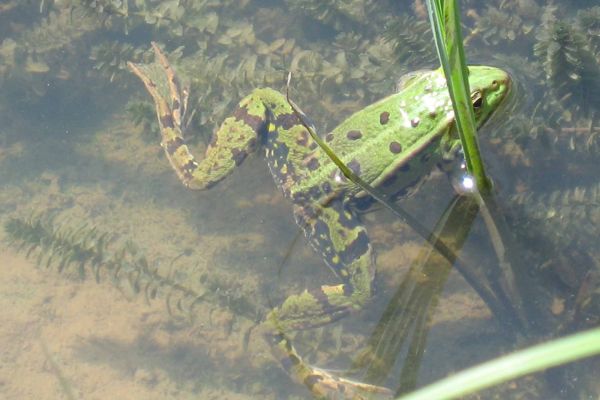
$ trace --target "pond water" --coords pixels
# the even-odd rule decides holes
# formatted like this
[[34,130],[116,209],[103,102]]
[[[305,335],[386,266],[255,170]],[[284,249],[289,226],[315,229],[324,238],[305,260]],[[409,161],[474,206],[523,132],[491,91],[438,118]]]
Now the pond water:
[[[405,74],[436,67],[436,55],[423,2],[276,0],[95,0],[0,1],[0,221],[5,229],[0,230],[0,397],[8,399],[107,398],[146,399],[313,399],[307,386],[293,382],[261,333],[266,315],[289,296],[341,282],[307,242],[260,152],[251,155],[223,181],[206,191],[189,190],[179,181],[161,147],[153,101],[126,63],[152,64],[152,41],[162,49],[189,93],[184,119],[186,143],[199,160],[218,125],[233,113],[238,102],[257,87],[285,90],[287,71],[293,72],[290,94],[322,134],[330,131],[348,116],[395,92]],[[510,101],[479,131],[483,155],[496,191],[491,214],[499,225],[502,239],[492,238],[482,215],[465,198],[450,210],[455,194],[445,173],[422,169],[423,183],[397,203],[430,231],[449,219],[440,236],[461,259],[451,269],[410,226],[379,204],[357,213],[376,255],[375,295],[356,313],[316,328],[277,332],[293,342],[306,363],[344,377],[405,392],[516,349],[599,325],[600,129],[600,7],[586,0],[547,5],[543,2],[494,0],[489,2],[461,2],[467,56],[472,64],[492,65],[508,71],[512,80]],[[596,358],[507,383],[480,394],[482,398],[598,398],[600,391],[595,375]],[[166,94],[159,66],[144,69]],[[499,263],[496,248],[501,241],[507,256]],[[284,367],[294,357],[283,356]]]

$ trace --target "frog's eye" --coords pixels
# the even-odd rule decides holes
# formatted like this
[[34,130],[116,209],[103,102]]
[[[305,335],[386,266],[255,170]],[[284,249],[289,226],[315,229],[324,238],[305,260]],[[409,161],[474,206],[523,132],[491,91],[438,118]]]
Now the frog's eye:
[[471,98],[474,109],[479,109],[483,104],[483,97],[481,92],[479,91],[475,91],[471,96]]

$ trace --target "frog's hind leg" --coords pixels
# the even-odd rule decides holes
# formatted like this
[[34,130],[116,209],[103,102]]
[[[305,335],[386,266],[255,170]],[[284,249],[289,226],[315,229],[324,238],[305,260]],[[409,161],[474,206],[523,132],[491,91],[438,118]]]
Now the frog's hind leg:
[[338,319],[352,312],[361,309],[371,296],[371,287],[374,274],[374,256],[365,228],[360,222],[357,216],[341,199],[335,199],[324,206],[311,204],[303,206],[297,205],[294,211],[297,222],[303,229],[313,248],[322,255],[327,263],[340,279],[342,283],[335,285],[324,285],[318,288],[288,297],[281,306],[271,311],[267,318],[271,333],[266,335],[272,343],[275,354],[289,374],[297,381],[304,384],[319,398],[335,399],[342,398],[354,399],[371,398],[374,394],[387,398],[390,394],[389,389],[348,380],[334,375],[305,363],[296,351],[287,336],[288,331],[319,326]]
[[207,147],[204,159],[197,161],[185,143],[183,135],[183,121],[186,110],[188,93],[186,89],[182,89],[173,69],[165,56],[155,43],[152,43],[156,58],[165,75],[169,92],[168,96],[163,95],[152,78],[146,71],[144,67],[130,62],[128,66],[133,73],[139,77],[154,100],[161,134],[161,145],[171,165],[184,185],[193,189],[206,189],[212,186],[230,174],[245,158],[249,154],[256,150],[259,132],[263,131],[267,120],[267,111],[259,96],[251,94],[241,101],[231,117],[225,119]]
[[301,294],[288,297],[280,307],[272,312],[272,316],[291,329],[302,329],[319,326],[336,320],[354,311],[360,310],[371,297],[371,287],[375,272],[373,251],[366,230],[353,210],[341,199],[333,199],[325,207],[317,204],[295,205],[294,215],[298,224],[303,230],[311,245],[323,258],[327,264],[342,282],[336,285],[324,285]]

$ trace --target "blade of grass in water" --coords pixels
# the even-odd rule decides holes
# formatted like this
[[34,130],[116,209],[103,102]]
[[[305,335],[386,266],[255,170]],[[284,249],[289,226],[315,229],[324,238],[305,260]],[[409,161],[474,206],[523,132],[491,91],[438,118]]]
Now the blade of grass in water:
[[[500,264],[500,275],[509,296],[503,296],[508,308],[512,308],[520,321],[520,325],[526,328],[528,325],[523,306],[528,304],[522,300],[530,295],[527,286],[531,280],[523,274],[524,269],[519,268],[521,258],[515,246],[508,247],[504,243],[511,243],[509,230],[492,193],[490,181],[485,174],[476,135],[476,125],[470,95],[467,64],[463,46],[459,8],[456,0],[427,0],[427,5],[439,59],[446,78],[449,92],[453,105],[457,127],[462,144],[469,173],[474,177],[478,190],[473,193],[478,198],[484,213],[484,219]],[[503,293],[502,289],[497,293]]]
[[486,176],[477,141],[475,119],[470,97],[468,78],[468,73],[462,40],[462,34],[460,24],[459,9],[456,0],[428,0],[427,5],[438,55],[445,75],[454,109],[456,122],[467,164],[467,169],[474,178],[479,191],[485,194],[490,191],[491,186]]
[[396,400],[410,400],[451,399],[466,395],[477,391],[512,379],[584,358],[600,354],[600,328],[591,330],[541,344],[493,360],[468,369],[405,396],[400,397]]

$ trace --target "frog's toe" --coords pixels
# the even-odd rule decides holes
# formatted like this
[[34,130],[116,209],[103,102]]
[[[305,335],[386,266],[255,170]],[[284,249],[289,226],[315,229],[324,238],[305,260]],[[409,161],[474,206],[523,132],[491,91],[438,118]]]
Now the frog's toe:
[[393,399],[393,392],[387,388],[342,378],[334,373],[316,367],[304,361],[300,356],[287,336],[281,332],[273,333],[266,323],[260,330],[271,347],[274,357],[280,360],[281,365],[293,380],[300,384],[304,384],[317,399],[340,400],[346,399],[359,400],[376,400]]
[[174,70],[165,55],[159,47],[156,42],[150,42],[155,53],[155,57],[159,64],[162,68],[166,76],[167,83],[169,90],[169,94],[171,98],[171,108],[174,121],[177,125],[181,125],[187,105],[188,95],[189,94],[187,89],[183,88]]
[[332,374],[325,370],[313,368],[313,373],[304,379],[304,383],[311,391],[314,394],[320,398],[331,400],[362,400],[364,399],[375,400],[393,399],[393,393],[390,389],[380,386],[372,385],[365,383],[339,377]]

